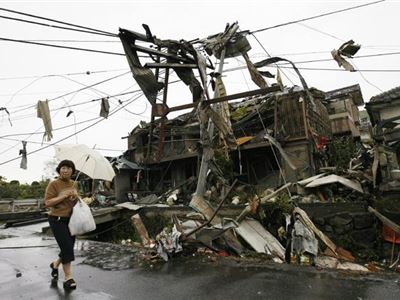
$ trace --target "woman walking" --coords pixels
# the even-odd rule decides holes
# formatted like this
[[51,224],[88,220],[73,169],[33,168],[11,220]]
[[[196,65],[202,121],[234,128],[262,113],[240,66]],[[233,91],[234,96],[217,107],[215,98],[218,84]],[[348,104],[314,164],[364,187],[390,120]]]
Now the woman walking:
[[51,262],[50,266],[51,270],[51,275],[54,280],[58,280],[58,269],[61,263],[64,273],[64,281],[63,285],[65,289],[75,289],[77,285],[72,275],[71,262],[75,260],[74,253],[75,236],[71,236],[68,226],[72,210],[78,199],[78,192],[71,177],[75,170],[75,166],[73,162],[69,160],[62,160],[59,164],[56,170],[59,175],[57,179],[49,183],[46,189],[44,200],[46,207],[50,209],[49,216],[49,223],[54,236],[60,249],[59,258]]

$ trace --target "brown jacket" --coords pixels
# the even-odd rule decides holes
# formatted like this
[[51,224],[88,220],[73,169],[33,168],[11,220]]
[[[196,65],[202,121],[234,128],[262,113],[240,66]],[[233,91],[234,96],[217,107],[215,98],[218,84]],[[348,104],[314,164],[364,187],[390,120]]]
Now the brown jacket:
[[[51,199],[58,196],[62,192],[66,190],[72,189],[76,189],[76,184],[74,187],[74,181],[70,180],[66,181],[59,178],[49,183],[46,189],[45,194],[44,201]],[[71,215],[73,206],[75,205],[78,199],[74,199],[72,200],[68,199],[64,199],[63,201],[55,205],[56,206],[49,207],[50,209],[49,215],[56,216],[64,217],[68,217]]]

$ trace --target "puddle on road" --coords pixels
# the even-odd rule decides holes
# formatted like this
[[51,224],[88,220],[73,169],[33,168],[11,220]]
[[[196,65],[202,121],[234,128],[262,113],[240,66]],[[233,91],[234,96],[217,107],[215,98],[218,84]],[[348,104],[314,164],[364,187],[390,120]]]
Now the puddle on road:
[[16,236],[5,234],[6,235],[0,234],[0,240],[3,239],[12,238]]
[[129,269],[134,267],[135,258],[138,251],[134,248],[126,247],[120,245],[116,245],[108,243],[91,241],[83,241],[77,240],[75,246],[76,256],[84,257],[82,263],[86,264],[106,270],[120,270]]

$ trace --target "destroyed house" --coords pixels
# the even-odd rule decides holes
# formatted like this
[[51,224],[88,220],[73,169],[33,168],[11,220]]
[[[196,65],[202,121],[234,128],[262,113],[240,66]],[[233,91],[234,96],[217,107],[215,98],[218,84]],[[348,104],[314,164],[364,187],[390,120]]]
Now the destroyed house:
[[[128,148],[123,157],[139,167],[122,170],[116,177],[116,190],[122,193],[140,196],[152,193],[163,193],[167,190],[179,187],[193,191],[186,182],[197,177],[196,195],[202,197],[207,183],[211,182],[213,177],[229,182],[235,178],[248,184],[275,187],[287,181],[295,181],[315,174],[321,166],[326,166],[324,152],[331,136],[331,127],[328,112],[324,105],[325,93],[315,89],[309,89],[306,82],[292,61],[279,57],[270,57],[254,64],[247,53],[252,49],[246,38],[247,33],[240,31],[237,22],[226,26],[224,32],[191,42],[183,40],[162,40],[155,37],[147,25],[143,25],[146,35],[120,28],[120,38],[134,78],[152,106],[150,123],[141,122],[128,136]],[[228,95],[224,85],[224,60],[242,55],[251,78],[259,89]],[[173,71],[192,93],[192,102],[172,107],[168,106],[168,95],[169,75]],[[274,67],[281,61],[291,64],[302,86],[284,87],[277,69],[276,84],[269,85],[264,78],[275,78],[270,72],[258,70],[267,67]],[[193,108],[191,112],[172,118],[169,113]],[[151,45],[147,47],[136,44],[137,40]],[[213,55],[217,60],[217,67],[210,62]]]
[[390,142],[398,141],[400,138],[400,130],[399,126],[400,120],[400,87],[397,87],[390,90],[375,96],[370,99],[366,106],[372,124],[375,128],[375,136],[379,135],[380,136],[384,135],[385,141]]
[[376,170],[379,165],[379,171],[374,172],[377,173],[376,185],[378,185],[381,191],[400,191],[400,170],[398,162],[399,158],[400,150],[399,144],[400,138],[400,87],[397,87],[390,90],[372,97],[366,106],[373,128],[373,137],[375,141],[375,148],[378,154],[375,158],[374,164]]
[[[304,100],[308,97],[303,89],[296,87],[282,92],[276,92],[250,97],[229,104],[230,120],[237,147],[230,151],[232,175],[250,184],[259,184],[274,187],[282,184],[284,180],[297,180],[314,174],[319,167],[323,165],[319,152],[331,135],[330,125],[327,110],[321,102],[324,98],[324,93],[315,89],[311,89],[314,104]],[[165,122],[163,130],[158,121],[153,127],[153,132],[151,140],[149,140],[150,123],[142,123],[131,132],[128,138],[128,150],[126,154],[128,159],[146,168],[147,172],[137,171],[142,174],[143,178],[132,178],[133,181],[143,180],[142,187],[144,191],[156,191],[160,192],[181,184],[191,177],[197,177],[201,155],[199,122],[195,114],[187,113]],[[164,135],[163,141],[159,140],[160,135]],[[149,178],[144,178],[146,173]]]
[[350,135],[354,137],[360,137],[360,119],[358,107],[364,104],[364,102],[361,91],[360,86],[358,84],[326,92],[325,102],[328,110],[333,135]]

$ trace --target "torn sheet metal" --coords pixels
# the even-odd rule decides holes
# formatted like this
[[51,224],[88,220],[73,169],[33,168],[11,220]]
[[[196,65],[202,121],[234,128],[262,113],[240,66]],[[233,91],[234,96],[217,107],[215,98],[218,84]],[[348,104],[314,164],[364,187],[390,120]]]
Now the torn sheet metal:
[[248,53],[243,53],[243,56],[246,62],[252,80],[258,87],[263,88],[267,88],[268,86],[267,82],[265,80],[258,70],[251,61],[247,54]]
[[[213,248],[213,241],[221,237],[229,230],[235,227],[236,227],[236,225],[231,223],[224,227],[218,225],[211,227],[205,227],[201,229],[194,234],[194,238],[198,241],[199,241],[205,245],[210,246],[208,247]],[[232,247],[232,245],[228,242],[230,241],[226,241],[228,245],[228,247]]]
[[341,45],[338,50],[339,53],[344,56],[351,58],[358,52],[361,47],[361,45],[357,44],[352,40],[349,40]]
[[235,230],[237,233],[259,253],[266,253],[271,255],[278,259],[276,260],[282,263],[285,259],[285,249],[274,236],[265,229],[257,220],[251,219],[244,219],[240,224]]
[[224,32],[214,35],[207,37],[207,39],[201,41],[204,45],[205,50],[209,55],[213,54],[217,59],[221,59],[222,50],[225,49],[225,54],[223,55],[227,58],[235,57],[247,52],[251,50],[251,47],[245,35],[237,32],[238,28],[239,30],[238,22],[226,26]]
[[270,64],[274,64],[280,61],[285,61],[292,65],[293,68],[299,78],[303,88],[305,91],[312,105],[315,106],[315,103],[314,98],[308,87],[308,86],[304,78],[296,66],[292,61],[279,57],[271,57],[264,60],[258,62],[253,65],[257,68],[259,68],[270,65]]
[[119,36],[123,46],[130,68],[133,76],[136,81],[150,103],[153,104],[156,102],[156,98],[159,90],[163,89],[163,84],[157,81],[155,74],[148,68],[143,67],[140,62],[136,49],[130,45],[134,45],[137,37],[133,32],[124,29],[120,29]]
[[319,178],[306,185],[307,188],[311,188],[334,183],[340,183],[345,186],[357,191],[361,193],[364,193],[360,183],[358,181],[354,180],[350,180],[346,178],[336,175],[332,174],[321,178]]
[[305,179],[297,182],[297,184],[304,186],[313,181],[326,175],[326,173],[322,173],[317,175],[316,175]]

